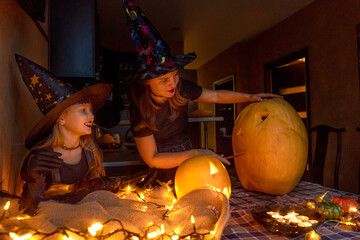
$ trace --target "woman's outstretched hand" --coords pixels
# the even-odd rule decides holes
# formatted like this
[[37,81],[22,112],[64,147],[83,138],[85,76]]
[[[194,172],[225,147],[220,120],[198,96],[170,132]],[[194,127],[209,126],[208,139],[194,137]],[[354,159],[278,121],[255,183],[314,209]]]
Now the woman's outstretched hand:
[[221,155],[217,154],[210,150],[202,149],[195,149],[195,150],[199,156],[202,155],[210,155],[218,159],[222,162],[227,165],[231,165],[231,163],[226,159],[225,159],[223,155]]
[[250,96],[251,103],[252,102],[259,102],[265,100],[263,99],[279,98],[283,98],[283,96],[277,94],[269,93],[256,93],[258,94],[254,94]]

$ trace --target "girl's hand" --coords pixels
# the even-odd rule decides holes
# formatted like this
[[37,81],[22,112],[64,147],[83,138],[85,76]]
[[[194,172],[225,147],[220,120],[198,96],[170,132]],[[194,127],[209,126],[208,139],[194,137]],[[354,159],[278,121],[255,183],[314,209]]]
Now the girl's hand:
[[59,158],[62,155],[59,153],[50,151],[42,150],[36,150],[31,153],[31,154],[29,158],[28,166],[29,176],[34,179],[37,179],[42,174],[49,172],[54,168],[59,168],[60,166],[63,162],[63,160]]
[[259,102],[264,100],[265,99],[278,98],[282,98],[283,100],[283,96],[271,93],[259,93],[251,95],[250,96],[250,101],[253,102]]
[[218,159],[222,162],[227,165],[231,165],[231,163],[221,155],[217,154],[210,150],[202,149],[195,149],[195,150],[197,153],[197,155],[210,155]]

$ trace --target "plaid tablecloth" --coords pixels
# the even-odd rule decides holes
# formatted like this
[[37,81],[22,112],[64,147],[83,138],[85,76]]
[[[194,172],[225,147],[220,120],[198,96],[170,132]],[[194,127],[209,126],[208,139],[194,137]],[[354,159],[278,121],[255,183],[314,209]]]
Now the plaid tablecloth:
[[[294,190],[288,194],[281,196],[274,196],[262,193],[246,191],[240,186],[232,188],[232,194],[230,200],[231,215],[227,227],[223,230],[222,239],[291,239],[286,237],[270,233],[259,223],[252,217],[251,212],[252,209],[260,205],[275,203],[274,204],[284,203],[301,204],[305,205],[306,200],[312,199],[316,196],[321,196],[327,191],[329,191],[325,199],[329,199],[334,196],[338,196],[339,194],[337,190],[325,187],[318,184],[302,181],[300,181]],[[337,223],[333,221],[329,221],[320,226],[316,231],[322,238],[322,240],[345,239],[360,239],[360,232],[355,232],[342,227]],[[355,194],[343,192],[346,195],[356,198]],[[294,239],[304,239],[304,236],[300,236]]]

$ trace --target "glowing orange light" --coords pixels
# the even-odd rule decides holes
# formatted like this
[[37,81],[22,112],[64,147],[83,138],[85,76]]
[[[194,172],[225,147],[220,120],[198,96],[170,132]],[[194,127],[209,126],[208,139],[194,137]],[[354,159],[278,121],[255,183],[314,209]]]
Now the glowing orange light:
[[4,207],[4,210],[8,210],[10,206],[10,201],[7,201]]
[[88,228],[89,233],[93,236],[95,236],[97,232],[98,231],[102,229],[103,227],[103,225],[101,223],[97,222],[98,223],[94,223],[91,227]]
[[194,224],[195,224],[195,219],[193,215],[191,215],[191,223]]

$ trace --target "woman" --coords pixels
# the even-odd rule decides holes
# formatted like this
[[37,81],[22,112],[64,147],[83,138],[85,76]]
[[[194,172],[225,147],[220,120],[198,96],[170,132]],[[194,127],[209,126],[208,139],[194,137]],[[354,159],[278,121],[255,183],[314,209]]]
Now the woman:
[[133,0],[123,0],[124,7],[133,42],[138,53],[141,64],[141,71],[126,80],[132,81],[130,115],[133,134],[137,148],[142,158],[149,167],[167,170],[160,170],[159,179],[166,181],[174,178],[176,168],[185,160],[196,155],[213,155],[226,164],[231,164],[225,158],[209,150],[199,149],[192,149],[191,140],[186,136],[187,120],[187,105],[189,101],[213,103],[239,103],[260,101],[264,98],[281,97],[275,94],[263,93],[253,95],[222,90],[214,91],[203,88],[193,83],[181,79],[178,69],[196,59],[195,53],[175,56],[142,11]]
[[104,170],[102,166],[102,155],[91,134],[94,117],[93,112],[97,111],[105,102],[111,91],[111,86],[104,83],[96,84],[77,92],[72,86],[58,79],[45,69],[22,56],[16,55],[16,59],[24,81],[44,116],[34,127],[27,136],[25,144],[29,151],[24,158],[21,168],[21,178],[25,182],[20,203],[20,208],[24,208],[27,213],[34,214],[40,201],[55,199],[67,202],[75,202],[89,192],[84,186],[92,179],[98,179],[104,175]]
[[184,80],[180,78],[178,70],[176,70],[156,78],[140,82],[134,83],[131,88],[131,123],[134,139],[138,150],[142,158],[149,167],[161,169],[171,169],[166,171],[160,171],[161,179],[165,181],[173,179],[177,167],[185,160],[196,155],[211,155],[217,158],[227,165],[230,165],[229,161],[217,154],[209,150],[201,149],[192,149],[192,144],[186,133],[187,125],[187,106],[189,101],[212,103],[240,103],[261,101],[265,98],[279,97],[278,95],[267,93],[253,94],[255,95],[223,90],[215,91],[203,88],[189,81]]

